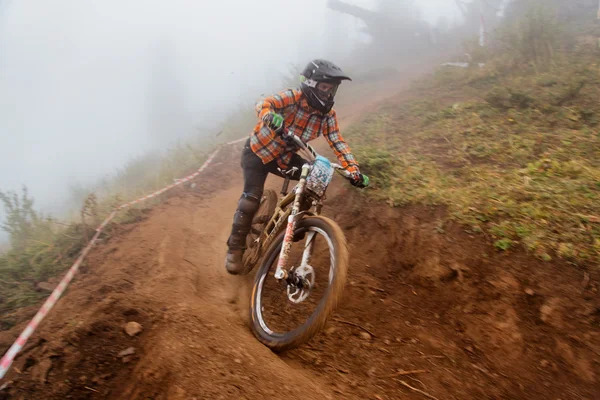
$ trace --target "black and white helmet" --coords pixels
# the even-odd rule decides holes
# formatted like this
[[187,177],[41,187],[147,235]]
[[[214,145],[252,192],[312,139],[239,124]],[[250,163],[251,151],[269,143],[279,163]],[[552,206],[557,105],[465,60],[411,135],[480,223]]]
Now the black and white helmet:
[[334,104],[334,100],[338,87],[343,80],[352,80],[337,66],[328,60],[316,59],[308,63],[301,76],[301,87],[309,105],[314,108],[324,113],[328,113],[332,108]]

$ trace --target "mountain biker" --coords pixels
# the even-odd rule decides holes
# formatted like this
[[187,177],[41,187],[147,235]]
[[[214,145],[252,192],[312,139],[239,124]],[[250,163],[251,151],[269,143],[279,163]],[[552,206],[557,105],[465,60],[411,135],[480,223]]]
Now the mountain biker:
[[301,88],[285,91],[259,101],[256,105],[259,120],[243,149],[241,160],[244,179],[244,188],[234,215],[231,234],[227,242],[226,268],[229,273],[236,275],[243,272],[243,254],[246,247],[246,237],[251,228],[252,220],[259,207],[268,173],[283,176],[279,168],[286,170],[297,167],[297,171],[290,177],[294,180],[299,180],[302,166],[306,162],[286,142],[281,135],[285,127],[305,143],[323,135],[345,169],[352,174],[351,184],[362,189],[370,183],[368,177],[360,173],[359,166],[346,143],[340,134],[336,114],[333,109],[335,93],[343,80],[351,80],[338,66],[326,60],[316,59],[308,63],[301,76]]

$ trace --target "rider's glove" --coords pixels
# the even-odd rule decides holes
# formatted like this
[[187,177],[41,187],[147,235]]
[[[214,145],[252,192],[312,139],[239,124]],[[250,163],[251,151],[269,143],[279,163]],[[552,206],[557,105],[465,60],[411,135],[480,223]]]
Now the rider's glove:
[[262,119],[265,125],[270,129],[274,131],[278,131],[283,127],[284,119],[282,115],[272,112],[268,112],[268,113],[264,115]]
[[350,183],[354,186],[360,188],[364,188],[368,186],[370,181],[367,175],[361,174],[362,173],[357,173],[350,179]]

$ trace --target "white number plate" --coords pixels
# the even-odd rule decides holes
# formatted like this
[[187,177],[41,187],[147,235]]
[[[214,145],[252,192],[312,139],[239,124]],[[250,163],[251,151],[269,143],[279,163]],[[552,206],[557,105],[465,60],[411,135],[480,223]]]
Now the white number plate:
[[329,160],[322,156],[318,156],[314,163],[311,171],[307,179],[307,189],[315,193],[318,197],[322,197],[331,181],[334,173],[334,169]]

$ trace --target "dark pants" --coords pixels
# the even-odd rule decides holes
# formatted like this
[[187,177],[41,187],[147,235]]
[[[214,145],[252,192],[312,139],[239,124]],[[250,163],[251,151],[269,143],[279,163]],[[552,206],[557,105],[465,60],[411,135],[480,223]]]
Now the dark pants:
[[[243,170],[244,182],[244,194],[251,194],[260,199],[264,190],[264,184],[269,173],[284,177],[278,169],[278,163],[274,160],[264,165],[262,160],[251,150],[249,140],[245,144],[242,154],[241,161],[241,166]],[[291,178],[296,181],[300,179],[302,165],[307,161],[297,154],[294,154],[288,167],[290,169],[296,166],[298,170]]]
[[[242,153],[241,162],[241,166],[243,170],[244,182],[243,192],[238,202],[238,206],[234,216],[232,227],[232,231],[227,243],[230,249],[234,249],[245,248],[245,243],[246,237],[250,230],[253,217],[258,209],[263,192],[266,179],[269,173],[284,177],[282,173],[278,170],[278,165],[275,160],[263,165],[262,160],[250,149],[250,141],[248,140],[245,145]],[[288,166],[288,169],[295,167],[299,169],[291,176],[292,180],[299,180],[302,166],[306,161],[298,155],[294,154]]]

